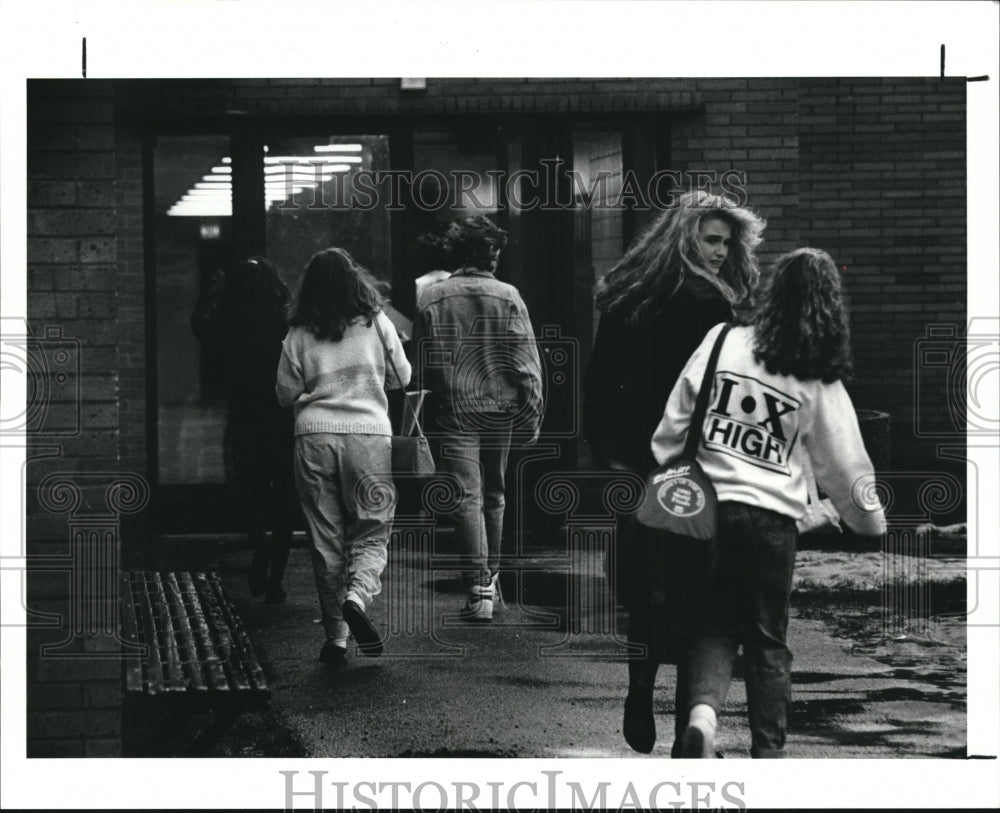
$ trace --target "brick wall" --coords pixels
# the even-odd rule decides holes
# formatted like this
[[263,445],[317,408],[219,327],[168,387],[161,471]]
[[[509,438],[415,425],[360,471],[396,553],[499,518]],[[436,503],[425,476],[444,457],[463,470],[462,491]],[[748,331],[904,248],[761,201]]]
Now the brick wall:
[[[948,396],[945,371],[915,368],[915,347],[931,324],[953,324],[961,337],[966,322],[965,79],[752,79],[693,79],[692,89],[705,106],[699,112],[679,115],[671,132],[673,164],[681,170],[746,171],[749,205],[769,221],[760,253],[763,265],[801,244],[827,249],[845,269],[844,279],[851,306],[856,375],[849,388],[857,407],[890,412],[892,424],[892,463],[893,469],[948,470],[964,481],[963,468],[937,458],[935,446],[940,440],[917,437],[917,409],[923,425],[951,426],[946,413],[956,401]],[[916,374],[933,392],[915,403]]]
[[687,156],[688,168],[723,173],[730,169],[745,173],[749,207],[758,212],[768,223],[761,249],[762,265],[798,245],[799,199],[798,158],[798,85],[795,79],[748,79],[695,79],[695,87],[704,100],[704,114],[696,131],[678,133],[687,142],[678,148],[678,152]]
[[[72,424],[49,421],[35,437],[40,442],[55,437],[62,447],[62,458],[49,465],[74,470],[115,470],[118,464],[116,429],[118,422],[116,284],[115,136],[113,118],[113,88],[110,82],[31,82],[28,98],[28,320],[33,333],[40,338],[48,327],[58,327],[66,339],[79,339],[80,390],[83,399],[75,404],[57,387],[51,386],[60,406],[79,408],[79,432]],[[32,537],[51,536],[57,525],[29,525]],[[35,523],[44,523],[46,517],[32,514]]]
[[[800,230],[802,242],[828,250],[842,267],[851,306],[856,379],[849,387],[857,406],[891,413],[893,468],[939,468],[934,442],[916,437],[915,348],[929,324],[954,323],[960,336],[966,324],[966,235],[965,80],[888,78],[841,81],[817,79],[802,80],[799,104],[801,201]],[[949,403],[943,381],[938,382],[938,396],[923,406],[943,411]]]
[[199,116],[231,113],[250,116],[289,115],[372,115],[527,112],[532,113],[607,112],[696,109],[700,102],[690,81],[669,80],[535,79],[428,79],[426,91],[401,92],[398,78],[356,79],[131,80],[118,82],[122,103],[135,113],[170,116]]
[[141,130],[127,122],[118,122],[116,128],[116,157],[115,202],[117,213],[117,260],[115,269],[118,327],[117,364],[119,407],[117,418],[119,466],[124,471],[145,473],[146,469],[146,363],[145,274],[143,228],[143,175]]
[[73,354],[66,368],[78,366],[79,388],[58,385],[56,367],[37,379],[43,388],[39,397],[52,399],[44,422],[29,434],[28,464],[26,468],[28,578],[27,727],[29,757],[115,756],[120,752],[119,662],[114,656],[114,636],[74,634],[74,628],[100,618],[106,634],[116,597],[81,587],[113,571],[117,523],[108,500],[108,485],[120,470],[118,430],[122,404],[119,399],[119,300],[130,296],[118,280],[118,231],[122,214],[115,197],[116,168],[113,87],[112,82],[30,82],[28,97],[28,328],[50,363],[58,363],[60,350]]

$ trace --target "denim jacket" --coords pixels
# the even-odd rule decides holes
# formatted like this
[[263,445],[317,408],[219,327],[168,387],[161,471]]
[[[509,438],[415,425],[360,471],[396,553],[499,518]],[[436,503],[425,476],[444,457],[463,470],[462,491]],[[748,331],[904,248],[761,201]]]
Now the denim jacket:
[[543,398],[541,364],[527,308],[516,288],[495,278],[491,272],[463,268],[446,279],[429,286],[421,296],[413,329],[413,347],[415,379],[419,387],[431,391],[439,415],[489,414],[509,416],[516,431],[536,433],[541,423]]

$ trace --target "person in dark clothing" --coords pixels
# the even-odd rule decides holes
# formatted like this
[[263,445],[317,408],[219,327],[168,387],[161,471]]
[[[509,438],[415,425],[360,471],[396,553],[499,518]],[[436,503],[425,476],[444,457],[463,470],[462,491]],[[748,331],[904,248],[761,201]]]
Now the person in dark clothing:
[[[753,213],[705,192],[683,194],[675,207],[666,211],[597,285],[596,304],[601,313],[595,344],[584,378],[583,422],[585,436],[598,460],[611,469],[634,472],[642,477],[655,466],[650,442],[669,395],[689,357],[713,325],[732,320],[735,310],[747,307],[759,272],[755,252],[766,224]],[[618,601],[629,611],[628,640],[634,647],[629,659],[629,685],[622,732],[634,751],[651,753],[656,739],[652,695],[660,661],[678,662],[676,736],[686,728],[687,681],[685,664],[677,657],[685,631],[682,623],[685,603],[700,584],[698,576],[706,571],[703,550],[671,543],[670,537],[639,525],[631,515],[618,518],[617,550],[609,556],[608,569]]]
[[[248,535],[253,551],[248,577],[249,592],[254,596],[264,595],[267,601],[277,603],[287,597],[282,585],[298,508],[292,466],[293,424],[291,415],[279,406],[275,393],[276,372],[287,327],[288,291],[273,263],[262,257],[253,257],[237,265],[229,274],[220,275],[202,293],[190,323],[198,340],[219,350],[227,379],[228,410],[225,442],[234,478],[242,498]],[[266,536],[271,531],[270,545]]]

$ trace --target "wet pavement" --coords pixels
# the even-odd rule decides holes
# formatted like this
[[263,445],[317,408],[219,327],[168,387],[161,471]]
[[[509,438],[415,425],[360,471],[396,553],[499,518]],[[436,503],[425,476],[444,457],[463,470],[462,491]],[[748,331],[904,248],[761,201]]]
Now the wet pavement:
[[[301,544],[292,551],[285,587],[289,596],[283,605],[249,597],[244,582],[249,555],[239,544],[202,546],[196,558],[220,572],[233,602],[241,613],[274,692],[269,710],[260,714],[245,714],[211,751],[212,755],[290,757],[634,757],[668,758],[673,728],[674,667],[662,666],[654,702],[659,739],[650,757],[635,754],[621,738],[622,707],[626,691],[624,613],[613,606],[602,577],[600,555],[589,551],[537,550],[521,556],[500,577],[506,606],[498,608],[491,624],[473,624],[458,618],[464,598],[456,572],[419,545],[392,546],[382,594],[370,608],[370,616],[385,638],[385,655],[370,659],[352,650],[346,664],[337,668],[321,664],[318,655],[323,639],[308,550]],[[788,635],[795,661],[793,666],[793,712],[788,757],[834,758],[964,757],[966,740],[965,636],[951,636],[946,643],[923,639],[866,641],[866,649],[834,634],[829,622],[815,617],[815,595],[806,618],[795,612]],[[745,692],[741,679],[735,679],[720,721],[719,747],[728,758],[748,758],[749,734],[745,717]]]

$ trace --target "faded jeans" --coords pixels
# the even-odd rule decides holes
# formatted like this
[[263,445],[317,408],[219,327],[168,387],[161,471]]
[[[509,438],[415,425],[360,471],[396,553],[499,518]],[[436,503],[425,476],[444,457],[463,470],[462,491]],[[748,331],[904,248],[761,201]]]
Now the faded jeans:
[[466,418],[457,419],[450,416],[438,416],[437,421],[437,449],[435,457],[438,470],[455,476],[459,489],[457,508],[449,514],[454,523],[458,547],[462,560],[463,576],[468,586],[486,584],[500,566],[500,553],[505,503],[505,474],[511,442],[511,428],[508,422],[489,421],[477,428],[477,422]]
[[713,582],[707,590],[701,615],[696,621],[689,653],[691,687],[690,706],[705,702],[718,713],[725,701],[738,646],[743,645],[749,723],[751,731],[751,755],[756,758],[783,757],[791,698],[791,655],[786,643],[791,585],[796,551],[797,528],[794,519],[763,508],[732,502],[719,503],[718,556]]
[[342,616],[342,604],[349,597],[365,609],[381,591],[381,576],[387,561],[387,544],[396,498],[391,473],[391,440],[389,436],[316,433],[297,436],[294,459],[296,484],[306,520],[311,545],[313,566],[325,634],[329,641],[345,642],[348,636],[348,627]]

